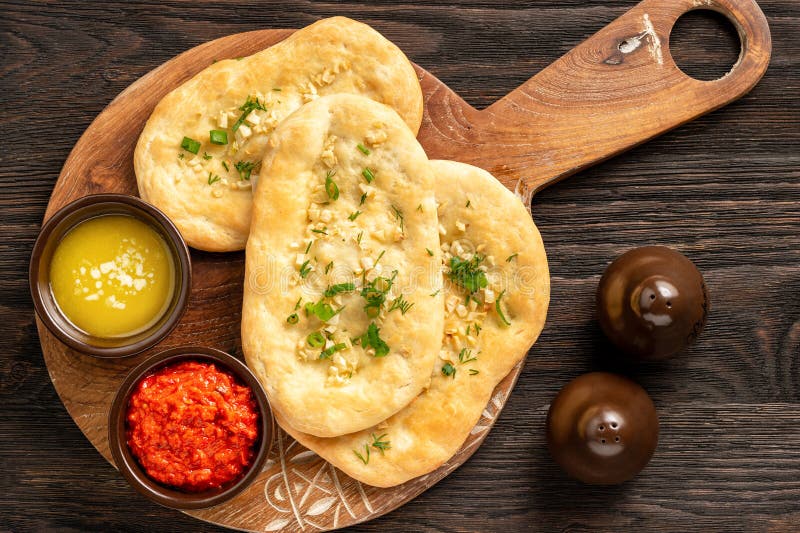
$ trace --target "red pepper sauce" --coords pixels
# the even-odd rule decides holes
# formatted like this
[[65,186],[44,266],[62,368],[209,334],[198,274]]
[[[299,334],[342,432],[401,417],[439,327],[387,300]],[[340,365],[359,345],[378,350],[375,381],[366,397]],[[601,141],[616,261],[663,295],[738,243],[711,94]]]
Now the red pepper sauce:
[[244,472],[254,456],[254,445],[259,435],[257,406],[252,391],[239,383],[230,373],[219,370],[214,364],[194,361],[185,361],[163,368],[141,380],[130,397],[126,416],[128,446],[148,475],[157,482],[188,492],[199,492],[220,487],[236,479]]

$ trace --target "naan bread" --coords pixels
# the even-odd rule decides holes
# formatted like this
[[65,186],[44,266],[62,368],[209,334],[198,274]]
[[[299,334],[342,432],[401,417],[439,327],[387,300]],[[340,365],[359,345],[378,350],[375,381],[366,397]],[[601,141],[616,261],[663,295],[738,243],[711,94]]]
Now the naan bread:
[[[360,96],[336,95],[320,98],[302,107],[279,125],[273,134],[274,147],[268,150],[263,163],[264,172],[255,193],[252,226],[247,246],[242,326],[243,349],[248,363],[264,385],[274,411],[303,432],[321,436],[336,436],[374,426],[412,401],[428,384],[441,341],[443,322],[438,229],[434,193],[434,178],[426,156],[411,130],[391,108]],[[368,317],[365,296],[386,300]],[[325,323],[318,316],[342,311]],[[325,297],[326,289],[342,291]],[[388,347],[388,354],[381,354],[383,341]]]
[[[436,195],[439,202],[439,222],[447,232],[442,237],[446,299],[445,333],[430,387],[408,406],[383,423],[353,434],[327,439],[304,434],[278,414],[278,423],[302,444],[359,481],[378,487],[394,486],[437,469],[457,452],[480,417],[495,387],[526,354],[543,327],[549,300],[549,274],[542,240],[527,210],[517,198],[486,171],[465,164],[447,161],[430,161],[436,175]],[[494,292],[479,291],[475,294],[486,305],[462,307],[467,292],[448,278],[450,257],[466,258],[477,249],[486,259],[481,263],[487,266],[488,288]],[[501,308],[511,325],[506,326],[496,311],[494,303],[502,292]]]
[[[359,94],[391,106],[416,134],[421,122],[423,109],[421,88],[413,67],[401,50],[367,25],[342,17],[335,17],[320,21],[296,32],[285,40],[263,51],[240,60],[224,60],[214,63],[164,97],[154,110],[139,139],[134,156],[135,172],[141,197],[164,211],[176,225],[190,246],[207,251],[231,251],[244,249],[250,225],[252,196],[250,181],[241,177],[259,175],[257,165],[262,159],[272,131],[280,121],[303,104],[323,95],[342,93]],[[267,110],[254,109],[234,134],[233,127],[244,112],[239,107],[256,101]],[[184,136],[202,143],[196,156],[180,147]],[[210,130],[226,132],[228,144],[218,145],[210,142]]]

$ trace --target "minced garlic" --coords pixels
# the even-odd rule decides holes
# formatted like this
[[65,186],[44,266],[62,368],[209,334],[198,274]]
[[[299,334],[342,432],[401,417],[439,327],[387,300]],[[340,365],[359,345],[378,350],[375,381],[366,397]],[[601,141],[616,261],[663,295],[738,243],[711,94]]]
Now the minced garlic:
[[323,146],[323,150],[320,157],[322,162],[327,168],[331,169],[335,167],[337,163],[337,159],[334,152],[335,145],[337,137],[331,134],[326,140]]

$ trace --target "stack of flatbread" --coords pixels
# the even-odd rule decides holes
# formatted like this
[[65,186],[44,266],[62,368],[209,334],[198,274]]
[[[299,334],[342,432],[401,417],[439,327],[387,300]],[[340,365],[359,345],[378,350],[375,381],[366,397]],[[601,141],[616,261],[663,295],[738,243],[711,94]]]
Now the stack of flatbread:
[[367,26],[338,16],[311,25],[271,48],[246,58],[215,63],[165,97],[156,108],[140,138],[134,157],[140,195],[170,215],[191,247],[214,251],[247,250],[241,340],[247,363],[263,384],[278,422],[285,431],[354,478],[373,486],[391,487],[436,469],[457,452],[478,420],[495,387],[525,355],[543,327],[549,296],[549,279],[542,241],[524,204],[486,171],[458,162],[429,160],[415,137],[422,119],[422,92],[412,65],[398,48]]

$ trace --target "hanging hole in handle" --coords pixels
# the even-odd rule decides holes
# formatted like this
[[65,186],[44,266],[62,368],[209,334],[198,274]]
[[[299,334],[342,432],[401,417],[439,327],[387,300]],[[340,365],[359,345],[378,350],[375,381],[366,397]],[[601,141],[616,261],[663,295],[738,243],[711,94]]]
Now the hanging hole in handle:
[[678,19],[672,29],[669,40],[669,48],[673,59],[682,72],[695,79],[703,81],[712,81],[722,78],[731,71],[738,62],[742,54],[742,44],[739,32],[727,16],[717,11],[709,9],[696,9],[686,13]]

